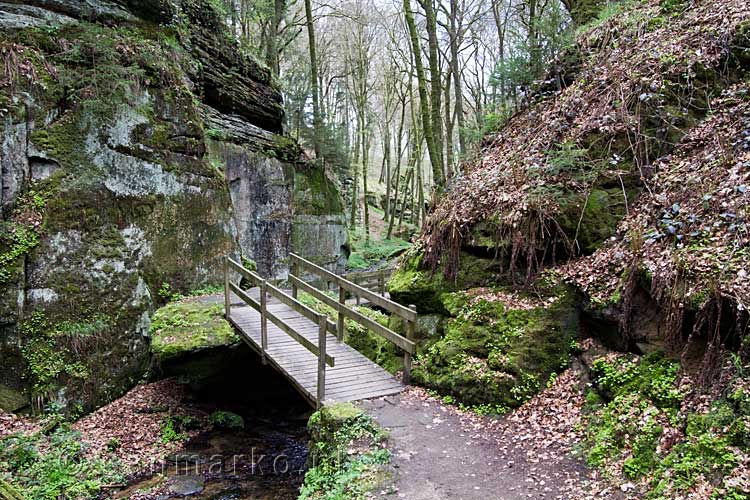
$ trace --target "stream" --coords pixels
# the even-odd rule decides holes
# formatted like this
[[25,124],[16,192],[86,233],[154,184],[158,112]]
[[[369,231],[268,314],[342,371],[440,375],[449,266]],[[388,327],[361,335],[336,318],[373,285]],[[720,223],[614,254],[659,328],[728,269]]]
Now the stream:
[[130,484],[113,498],[140,500],[163,500],[181,498],[216,500],[296,500],[306,469],[308,435],[306,425],[312,410],[308,403],[271,367],[262,365],[257,355],[243,345],[230,348],[221,348],[191,356],[163,369],[165,376],[176,376],[189,386],[192,406],[209,414],[218,411],[228,411],[242,416],[245,428],[237,429],[224,428],[205,430],[190,440],[177,452],[167,457],[161,465]]

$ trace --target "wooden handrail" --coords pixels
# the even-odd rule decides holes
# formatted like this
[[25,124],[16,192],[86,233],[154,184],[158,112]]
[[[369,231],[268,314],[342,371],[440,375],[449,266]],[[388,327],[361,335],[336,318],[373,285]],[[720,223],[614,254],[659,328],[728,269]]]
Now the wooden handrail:
[[[417,315],[415,311],[383,297],[323,268],[291,252],[290,256],[293,264],[301,265],[313,273],[321,277],[326,281],[334,283],[350,292],[361,296],[373,304],[386,310],[398,316],[407,321],[416,321]],[[299,272],[292,272],[299,277]]]
[[290,281],[299,288],[335,310],[339,313],[357,322],[381,336],[392,342],[403,350],[412,354],[416,354],[416,347],[415,343],[402,336],[362,314],[346,306],[341,304],[335,299],[327,295],[316,288],[293,275],[289,275]]
[[[245,268],[240,264],[228,257],[230,266],[249,280],[256,286],[260,287],[264,282],[268,294],[285,304],[317,324],[319,313],[297,300],[269,282],[256,273]],[[326,325],[327,330],[333,334],[336,334],[336,325],[333,321],[327,320]]]
[[[225,317],[231,322],[231,314],[230,291],[236,295],[247,305],[260,312],[261,318],[261,344],[260,349],[263,363],[266,364],[267,338],[267,321],[269,320],[293,339],[318,358],[317,381],[317,392],[316,397],[319,408],[325,397],[325,374],[326,366],[335,367],[335,358],[326,353],[326,334],[332,327],[335,331],[336,326],[323,314],[318,313],[291,297],[256,274],[230,258],[226,258],[225,271]],[[268,309],[267,300],[268,294],[317,323],[319,331],[317,346],[298,332],[289,324]],[[230,280],[229,272],[231,268],[250,281],[254,285],[260,288],[260,301],[256,300]]]
[[[292,286],[292,295],[296,300],[298,288],[333,308],[337,313],[337,337],[343,341],[344,320],[346,316],[393,343],[404,351],[404,365],[403,380],[405,384],[410,384],[412,357],[416,352],[416,345],[413,341],[417,317],[416,309],[413,305],[408,308],[377,294],[323,268],[291,252],[290,256],[292,265],[289,280]],[[345,303],[346,291],[353,293],[359,301],[360,297],[402,318],[406,325],[406,338],[353,309],[347,307]],[[300,268],[305,268],[328,283],[335,283],[339,288],[339,296],[338,301],[319,290],[301,279]],[[382,272],[378,277],[378,286],[383,294],[385,290],[384,279]]]
[[389,276],[393,274],[393,269],[389,268],[385,268],[377,270],[369,271],[357,271],[344,274],[343,277],[351,281],[354,279],[360,279],[377,277],[384,276]]

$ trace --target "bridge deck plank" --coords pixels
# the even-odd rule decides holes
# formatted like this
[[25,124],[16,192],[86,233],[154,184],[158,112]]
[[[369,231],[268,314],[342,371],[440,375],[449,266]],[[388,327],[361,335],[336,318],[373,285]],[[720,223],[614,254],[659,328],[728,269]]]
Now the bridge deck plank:
[[[400,393],[404,387],[396,378],[350,346],[338,341],[330,332],[327,336],[327,354],[335,358],[335,366],[326,368],[326,403],[352,401]],[[310,402],[314,404],[317,390],[317,357],[293,339],[269,320],[266,357]],[[232,296],[230,319],[244,340],[259,353],[261,340],[260,313],[245,305],[236,297]],[[269,297],[267,309],[290,325],[301,335],[316,345],[318,344],[318,326],[312,321],[275,299]],[[257,290],[250,290],[249,294],[254,297],[258,296]]]

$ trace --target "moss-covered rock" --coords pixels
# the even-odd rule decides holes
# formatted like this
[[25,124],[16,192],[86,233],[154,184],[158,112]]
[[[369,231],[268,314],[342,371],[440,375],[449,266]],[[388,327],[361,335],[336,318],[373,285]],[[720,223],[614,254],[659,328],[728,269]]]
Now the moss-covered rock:
[[391,299],[405,305],[415,305],[418,313],[423,314],[435,313],[442,314],[449,314],[443,302],[443,295],[446,293],[484,285],[491,283],[497,278],[497,271],[496,264],[490,259],[486,259],[466,253],[461,253],[461,263],[456,281],[447,280],[440,268],[433,272],[423,265],[423,256],[418,248],[406,253],[389,281],[387,286]]
[[615,233],[618,224],[625,214],[625,203],[621,189],[615,188],[608,189],[596,188],[587,194],[568,193],[563,197],[558,199],[560,206],[560,213],[557,220],[563,231],[571,242],[578,246],[574,250],[576,254],[581,253],[587,255],[593,253],[604,241]]
[[535,308],[511,309],[501,301],[465,300],[465,293],[457,292],[448,303],[454,308],[460,308],[456,318],[448,320],[445,335],[427,347],[418,357],[413,370],[413,378],[417,383],[436,390],[443,395],[451,395],[459,402],[475,405],[489,404],[510,407],[519,406],[545,385],[551,375],[566,367],[570,361],[571,341],[577,336],[577,315],[570,296],[566,294],[557,297],[552,305],[541,305]]
[[245,425],[244,420],[240,415],[227,411],[222,410],[212,413],[209,418],[209,421],[214,427],[224,429],[243,429]]
[[309,469],[306,474],[299,498],[303,500],[319,498],[364,498],[367,493],[384,484],[391,477],[385,466],[390,462],[390,453],[385,447],[387,434],[374,423],[371,417],[358,408],[349,403],[339,403],[323,407],[312,415],[308,422],[308,428],[311,438],[308,448],[309,452],[308,461]]
[[[240,254],[258,260],[262,272],[275,277],[286,275],[286,257],[296,242],[326,262],[339,261],[346,238],[336,184],[328,182],[322,167],[302,164],[293,140],[280,136],[283,114],[279,91],[268,70],[241,52],[223,27],[215,2],[206,0],[119,2],[117,18],[90,6],[112,2],[54,2],[33,0],[23,15],[38,17],[39,23],[11,25],[1,36],[20,67],[28,68],[29,79],[21,75],[0,83],[0,141],[3,145],[0,241],[0,356],[10,369],[0,373],[0,383],[28,395],[42,407],[51,398],[65,406],[89,409],[116,398],[142,377],[149,365],[149,316],[168,299],[157,292],[166,284],[175,294],[223,281],[223,257]],[[300,192],[302,238],[293,238],[295,185]],[[210,133],[217,122],[245,134]],[[18,6],[1,4],[0,18],[12,17]],[[47,22],[62,16],[45,11],[65,8],[65,22]],[[44,329],[34,326],[35,312],[44,315]],[[241,222],[254,221],[253,227],[239,235]],[[261,201],[282,192],[275,205]],[[246,188],[242,201],[235,196],[237,188]],[[290,163],[279,162],[280,151]]]
[[240,340],[232,327],[223,317],[223,304],[209,303],[193,299],[185,299],[181,301],[171,303],[159,309],[154,313],[151,324],[151,351],[159,361],[165,361],[209,348],[232,345]]

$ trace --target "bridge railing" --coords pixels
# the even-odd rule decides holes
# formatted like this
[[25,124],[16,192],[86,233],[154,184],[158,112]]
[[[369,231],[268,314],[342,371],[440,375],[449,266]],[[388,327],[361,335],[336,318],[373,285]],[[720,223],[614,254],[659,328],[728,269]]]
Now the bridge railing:
[[[390,278],[394,270],[390,268],[381,269],[372,271],[361,271],[348,273],[342,276],[353,283],[369,290],[377,293],[382,296],[385,296],[386,290],[386,283]],[[359,306],[361,298],[356,295],[356,301]]]
[[[260,352],[264,365],[267,361],[266,352],[268,348],[268,324],[269,320],[284,332],[318,358],[317,389],[316,399],[319,407],[325,398],[325,378],[326,366],[335,367],[335,359],[326,353],[326,332],[331,329],[335,330],[335,325],[329,321],[326,315],[316,312],[285,293],[254,272],[249,270],[231,258],[227,258],[225,268],[225,317],[231,322],[231,309],[230,292],[235,294],[246,304],[259,312],[261,320],[261,339]],[[288,323],[268,309],[267,304],[269,295],[316,323],[319,327],[318,344],[316,345],[298,332]],[[260,291],[259,301],[252,297],[236,283],[230,281],[230,271],[235,271],[250,282],[253,287],[258,287]]]
[[[416,345],[413,340],[417,314],[414,306],[405,307],[323,268],[296,254],[291,253],[291,271],[288,279],[292,286],[292,297],[296,298],[300,289],[337,311],[337,321],[336,332],[339,340],[343,340],[344,326],[344,319],[348,318],[354,321],[398,346],[404,353],[404,365],[403,380],[405,384],[410,384],[412,357],[416,352]],[[354,296],[365,300],[399,317],[406,323],[406,337],[399,334],[351,308],[346,305],[346,295],[347,291]],[[339,292],[338,300],[300,279],[302,269],[318,277],[323,281],[333,283],[338,286]]]

